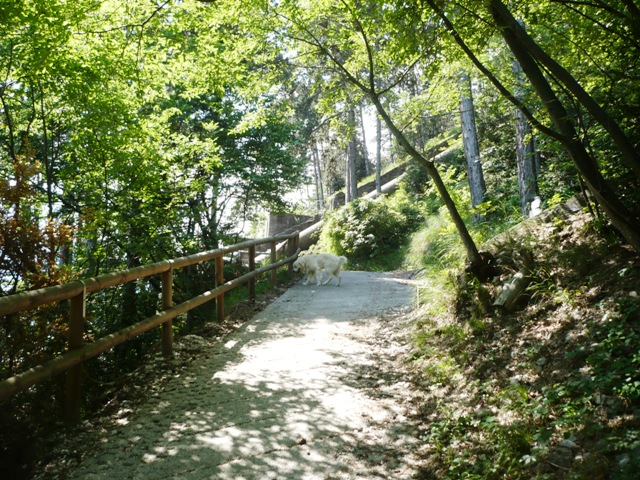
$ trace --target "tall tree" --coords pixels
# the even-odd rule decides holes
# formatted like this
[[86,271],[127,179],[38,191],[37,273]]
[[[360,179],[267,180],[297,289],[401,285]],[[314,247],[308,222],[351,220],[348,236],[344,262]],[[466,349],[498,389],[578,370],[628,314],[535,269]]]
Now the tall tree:
[[[460,94],[460,115],[464,149],[467,167],[467,175],[470,189],[472,206],[475,210],[484,200],[486,189],[483,173],[476,128],[475,115],[471,85],[471,81],[469,76],[464,70],[459,73],[458,80],[458,86]],[[475,219],[480,219],[477,215]]]
[[316,201],[316,212],[318,213],[323,211],[325,203],[324,194],[323,179],[320,156],[318,145],[318,142],[314,141],[312,150],[313,160],[314,181],[315,185]]
[[370,163],[368,150],[365,124],[364,111],[363,106],[359,104],[359,122],[362,139],[363,160],[365,172],[367,176],[370,174]]
[[[503,37],[521,66],[525,74],[545,106],[561,137],[560,140],[569,153],[588,186],[613,224],[636,250],[640,251],[640,218],[626,207],[603,176],[596,161],[581,142],[567,109],[546,78],[536,60],[535,47],[525,40],[528,36],[522,27],[499,0],[491,0],[489,9]],[[627,142],[617,143],[630,166],[635,169],[634,155],[630,155],[625,146]],[[581,102],[585,102],[593,107],[588,99],[581,97]],[[580,89],[572,91],[580,97]],[[568,79],[564,78],[563,82],[571,83]],[[601,123],[606,120],[596,117]],[[622,139],[616,136],[617,142]],[[611,124],[608,129],[611,134]]]
[[[533,132],[527,119],[520,109],[515,108],[515,115],[516,149],[516,157],[518,173],[518,185],[521,209],[523,216],[528,217],[531,211],[531,205],[537,194],[537,181],[536,156]],[[515,96],[524,102],[525,100],[524,89],[520,65],[515,60],[512,67],[516,78],[516,89]]]
[[379,195],[381,192],[381,174],[382,140],[382,123],[380,117],[376,114],[376,162],[375,166],[376,180],[376,191]]
[[347,203],[357,199],[357,181],[358,181],[356,165],[357,152],[356,135],[356,119],[354,107],[350,107],[347,113],[347,131],[349,131],[346,149],[346,173],[345,200]]
[[[554,59],[543,49],[538,45],[526,31],[521,22],[517,21],[511,12],[501,0],[490,0],[489,9],[498,27],[502,29],[505,39],[513,51],[515,42],[517,45],[517,49],[525,51],[538,63],[552,74],[594,118],[599,123],[604,127],[619,150],[625,162],[640,180],[640,154],[636,148],[619,125],[608,113],[559,62]],[[522,55],[514,51],[514,56]]]

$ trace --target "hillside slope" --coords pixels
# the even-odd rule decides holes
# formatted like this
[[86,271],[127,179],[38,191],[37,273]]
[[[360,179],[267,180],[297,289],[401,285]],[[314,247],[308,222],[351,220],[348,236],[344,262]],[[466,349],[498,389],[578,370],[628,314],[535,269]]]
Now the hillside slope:
[[[411,358],[415,383],[423,396],[417,400],[423,427],[422,436],[431,463],[423,478],[592,478],[632,479],[640,469],[640,259],[633,251],[619,243],[615,235],[596,228],[598,223],[587,214],[563,208],[511,230],[485,246],[496,258],[496,277],[482,285],[459,277],[447,300],[427,298],[413,335],[416,345]],[[491,301],[515,272],[531,268],[531,283],[512,312],[489,311]]]

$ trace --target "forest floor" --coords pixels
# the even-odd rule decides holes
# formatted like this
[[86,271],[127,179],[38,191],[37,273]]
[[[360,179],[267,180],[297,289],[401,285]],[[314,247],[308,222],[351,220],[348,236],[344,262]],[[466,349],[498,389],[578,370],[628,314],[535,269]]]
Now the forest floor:
[[[450,279],[458,289],[429,292],[429,278],[420,280],[425,291],[421,306],[410,313],[380,316],[355,324],[345,335],[362,346],[366,355],[350,369],[349,386],[366,398],[393,403],[396,416],[385,416],[376,427],[379,431],[398,426],[403,438],[412,437],[397,448],[382,440],[376,448],[353,441],[350,452],[374,472],[388,473],[388,478],[424,480],[446,478],[633,479],[640,470],[640,261],[633,251],[616,241],[615,235],[603,235],[590,216],[576,209],[529,221],[485,246],[496,256],[500,271],[480,288],[468,285],[459,277]],[[76,431],[54,434],[38,440],[28,479],[67,479],[111,430],[126,423],[131,414],[159,393],[176,377],[184,376],[211,343],[221,344],[284,292],[289,285],[253,303],[240,304],[222,325],[208,328],[180,340],[169,369],[160,357],[126,378],[100,414],[86,420]],[[525,249],[533,253],[532,283],[513,312],[484,311],[482,297],[494,298],[508,278],[522,268]],[[291,441],[302,448],[309,439],[303,435]],[[410,462],[402,460],[410,450]],[[318,475],[318,479],[334,477]]]
[[[457,288],[444,295],[431,295],[417,314],[412,337],[412,383],[422,396],[418,401],[422,443],[429,462],[423,478],[531,479],[636,479],[640,470],[640,257],[574,200],[516,226],[482,247],[493,254],[496,266],[495,276],[483,283],[454,280]],[[518,272],[528,272],[531,282],[511,312],[487,306],[487,299],[496,299],[502,287]]]

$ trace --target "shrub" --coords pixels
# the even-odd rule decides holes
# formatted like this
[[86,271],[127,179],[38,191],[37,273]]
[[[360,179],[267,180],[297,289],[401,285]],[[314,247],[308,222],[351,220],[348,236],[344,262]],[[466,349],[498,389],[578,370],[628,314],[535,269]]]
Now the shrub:
[[367,267],[372,268],[380,267],[380,260],[399,251],[411,232],[416,229],[421,220],[421,212],[405,191],[401,190],[391,197],[384,196],[375,201],[363,199],[357,199],[347,205],[343,208],[331,213],[326,220],[320,236],[320,244],[323,249],[348,257],[350,266],[357,268]]

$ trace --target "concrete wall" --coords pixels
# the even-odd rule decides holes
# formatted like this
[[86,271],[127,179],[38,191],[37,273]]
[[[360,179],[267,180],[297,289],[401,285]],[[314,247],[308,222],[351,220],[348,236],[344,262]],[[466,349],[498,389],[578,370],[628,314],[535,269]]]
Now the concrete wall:
[[267,238],[284,232],[294,226],[312,221],[314,217],[302,215],[286,214],[270,214],[268,223],[267,234]]
[[[406,164],[404,163],[395,167],[382,175],[381,176],[381,185],[384,185],[388,183],[405,172]],[[333,196],[328,199],[328,208],[333,209],[337,208],[345,204],[345,195],[344,191],[338,191]],[[362,197],[376,190],[376,182],[375,179],[358,187],[358,198]]]

